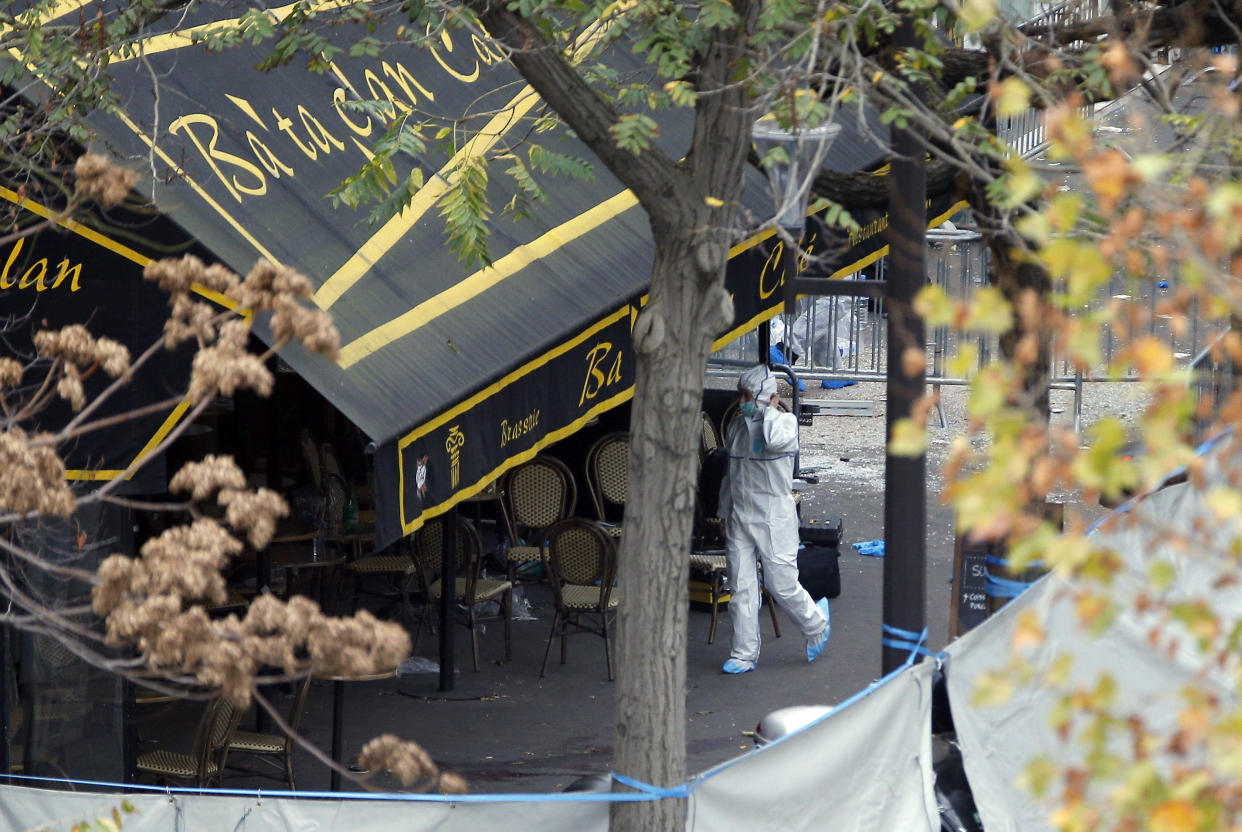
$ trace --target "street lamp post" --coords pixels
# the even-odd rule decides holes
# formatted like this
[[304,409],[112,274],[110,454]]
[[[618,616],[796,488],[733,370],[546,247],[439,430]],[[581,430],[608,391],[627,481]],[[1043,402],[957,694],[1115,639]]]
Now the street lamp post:
[[[906,377],[901,358],[907,348],[923,349],[924,333],[922,321],[912,310],[912,298],[925,279],[925,175],[921,145],[911,132],[894,130],[894,160],[890,177],[890,281],[837,281],[799,275],[796,248],[785,243],[783,262],[785,314],[796,315],[797,295],[835,295],[883,297],[888,301],[888,332],[886,446],[890,443],[895,421],[909,416],[925,385],[925,372]],[[926,523],[924,458],[897,457],[890,452],[886,453],[884,506],[886,554],[884,559],[882,669],[886,673],[899,667],[909,654],[909,634],[923,631],[925,624],[925,569]],[[807,209],[809,187],[816,151],[840,132],[838,124],[797,131],[784,130],[766,119],[756,124],[752,136],[761,157],[774,146],[785,147],[789,162],[770,165],[767,171],[777,204],[777,222],[795,243],[802,239]]]
[[840,125],[832,123],[796,130],[783,129],[773,118],[758,121],[752,129],[752,140],[761,158],[778,147],[785,152],[786,161],[773,163],[766,170],[776,204],[776,222],[786,233],[788,240],[782,240],[782,265],[784,314],[796,318],[798,264],[797,249],[804,235],[811,180],[826,147],[841,131]]

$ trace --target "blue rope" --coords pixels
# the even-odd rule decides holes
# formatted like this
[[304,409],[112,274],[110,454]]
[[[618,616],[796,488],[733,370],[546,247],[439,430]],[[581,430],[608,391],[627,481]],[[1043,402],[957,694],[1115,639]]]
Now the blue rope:
[[881,640],[882,645],[891,648],[909,650],[910,653],[903,667],[912,665],[916,657],[921,654],[939,660],[943,659],[944,654],[931,651],[924,646],[928,636],[928,631],[925,626],[921,632],[905,630],[883,623],[882,630],[885,635]]
[[1012,580],[996,576],[985,568],[985,593],[991,597],[1012,599],[1017,597],[1030,587],[1033,583]]
[[[1009,568],[1009,563],[1006,558],[994,555],[987,555],[986,560],[986,564],[998,566],[1004,568]],[[1034,560],[1025,565],[1023,568],[1034,568],[1038,569],[1043,568],[1044,564],[1039,560]]]
[[[616,793],[608,792],[527,793],[499,794],[468,794],[462,795],[315,791],[283,791],[276,794],[269,792],[267,798],[278,797],[403,802],[448,803],[526,803],[549,802],[645,802],[660,799],[659,795],[648,792]],[[104,781],[51,778],[11,774],[0,775],[0,779],[18,780],[105,788],[114,791],[142,791],[163,794],[185,794],[219,796],[234,796],[260,798],[259,790],[213,788],[172,787],[117,783]]]
[[[611,775],[614,780],[637,791],[631,792],[595,792],[476,794],[455,795],[363,792],[300,791],[280,792],[279,797],[354,800],[461,804],[470,803],[605,802],[643,802],[664,799],[686,799],[697,786],[715,774],[735,764],[737,760],[726,762],[675,787],[659,787],[616,773]],[[855,703],[890,681],[910,666],[919,654],[942,660],[946,654],[930,652],[924,645],[928,637],[927,627],[918,633],[883,624],[883,631],[887,637],[881,639],[883,646],[909,650],[910,654],[904,665],[839,704],[821,718],[764,747],[771,747]],[[261,798],[259,790],[216,788],[173,787],[118,783],[107,781],[54,778],[10,774],[0,776],[0,780],[64,784],[103,788],[115,791],[138,791],[162,794],[189,794]]]
[[688,785],[684,783],[675,787],[659,787],[618,774],[613,773],[612,778],[626,786],[636,789],[641,793],[657,799],[670,798],[686,798],[689,794]]

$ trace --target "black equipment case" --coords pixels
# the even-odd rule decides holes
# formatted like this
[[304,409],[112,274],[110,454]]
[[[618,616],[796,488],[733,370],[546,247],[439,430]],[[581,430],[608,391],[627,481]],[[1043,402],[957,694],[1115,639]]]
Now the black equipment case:
[[803,544],[798,553],[799,582],[816,601],[823,597],[834,598],[840,594],[841,588],[839,561],[839,547],[843,533],[843,519],[804,518],[800,522],[800,539]]

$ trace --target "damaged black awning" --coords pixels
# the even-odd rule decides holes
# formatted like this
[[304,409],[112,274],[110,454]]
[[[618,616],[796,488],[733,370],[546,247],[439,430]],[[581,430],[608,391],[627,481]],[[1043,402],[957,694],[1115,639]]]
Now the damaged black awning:
[[[214,54],[178,35],[152,36],[140,60],[116,60],[109,66],[124,97],[122,111],[93,119],[110,151],[156,175],[146,184],[157,205],[218,259],[244,274],[260,256],[295,267],[311,278],[317,304],[331,313],[343,337],[337,364],[288,347],[282,357],[375,442],[378,541],[389,542],[489,484],[496,476],[633,395],[631,331],[649,275],[653,249],[645,216],[629,193],[598,164],[593,182],[547,182],[551,197],[530,220],[494,222],[491,266],[465,269],[447,243],[437,205],[453,160],[422,160],[426,184],[404,213],[373,229],[348,207],[333,207],[325,195],[361,166],[381,124],[342,105],[352,99],[384,101],[393,114],[414,108],[470,119],[475,136],[456,155],[486,153],[528,134],[540,102],[485,41],[452,31],[435,51],[390,48],[378,56],[338,57],[323,76],[294,65],[265,72],[253,69],[265,53],[245,46]],[[757,236],[735,246],[727,277],[737,315],[722,344],[780,309],[775,252]],[[872,169],[884,153],[878,122],[863,130],[855,117],[832,147],[830,165],[842,170]],[[883,253],[884,233],[879,216],[859,219],[870,232],[836,246],[831,272],[849,273]],[[670,153],[683,153],[690,127],[672,117],[661,125],[661,143]],[[747,184],[746,199],[757,215],[770,211],[765,185],[757,172]],[[552,134],[539,140],[561,153],[590,158],[589,150],[568,136]],[[495,183],[497,205],[508,199],[502,183]],[[947,206],[929,206],[929,216],[945,214]],[[348,42],[348,28],[334,35]]]

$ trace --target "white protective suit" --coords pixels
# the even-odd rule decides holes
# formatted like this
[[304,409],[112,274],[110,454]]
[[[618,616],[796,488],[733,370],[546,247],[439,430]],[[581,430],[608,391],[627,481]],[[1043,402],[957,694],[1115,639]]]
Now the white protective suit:
[[807,638],[823,632],[828,621],[798,581],[797,556],[799,541],[798,519],[792,493],[794,457],[798,449],[798,427],[795,415],[765,405],[776,390],[776,379],[766,366],[760,365],[742,374],[738,389],[748,391],[761,404],[758,415],[750,419],[739,413],[726,428],[725,445],[731,459],[721,486],[719,514],[725,521],[727,568],[732,591],[729,609],[733,632],[730,658],[743,662],[757,662],[760,648],[759,613],[760,597],[756,563],[762,561],[766,589]]

